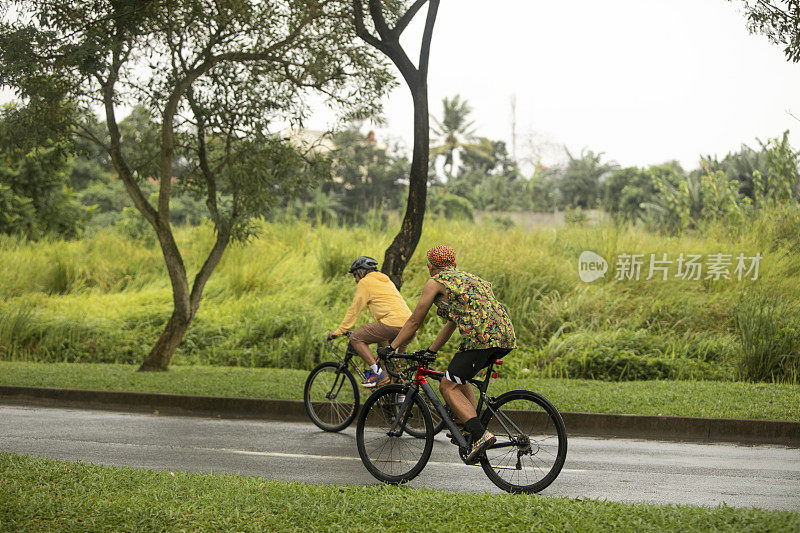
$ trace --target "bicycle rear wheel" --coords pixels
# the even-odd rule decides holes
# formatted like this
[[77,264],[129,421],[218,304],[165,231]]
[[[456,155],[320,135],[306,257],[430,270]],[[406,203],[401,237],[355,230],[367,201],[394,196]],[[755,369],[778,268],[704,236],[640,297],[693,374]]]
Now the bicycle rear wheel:
[[[382,387],[371,395],[366,401],[357,422],[356,437],[358,451],[363,463],[373,476],[384,482],[395,484],[407,482],[417,476],[425,466],[431,454],[434,439],[432,421],[428,407],[418,392],[415,397],[409,413],[401,414],[401,405],[397,400],[398,394],[405,394],[408,389],[404,385],[394,384]],[[400,436],[393,436],[389,434],[397,419],[402,416],[408,424]],[[424,440],[413,436],[409,430],[412,426],[418,433],[424,429]]]
[[350,425],[357,415],[360,401],[358,387],[354,378],[348,369],[340,368],[339,362],[323,362],[312,370],[305,384],[304,391],[304,403],[307,414],[314,424],[325,431],[334,432],[340,431]]
[[487,409],[482,416],[482,422],[497,438],[497,442],[488,449],[480,461],[484,471],[491,481],[503,490],[516,493],[533,493],[541,491],[552,483],[561,471],[566,457],[567,447],[567,434],[562,418],[554,406],[542,396],[531,391],[517,390],[502,394],[493,404],[494,413]]

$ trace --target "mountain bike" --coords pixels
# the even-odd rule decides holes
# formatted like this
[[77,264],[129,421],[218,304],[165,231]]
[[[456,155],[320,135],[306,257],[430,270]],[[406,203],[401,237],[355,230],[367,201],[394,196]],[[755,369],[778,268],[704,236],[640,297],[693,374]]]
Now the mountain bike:
[[[408,354],[393,353],[392,358],[412,361],[416,370],[413,380],[404,384],[389,384],[374,392],[365,402],[358,419],[356,431],[357,448],[363,463],[373,476],[386,483],[396,484],[410,481],[422,471],[430,457],[434,440],[433,423],[428,403],[433,406],[448,428],[451,442],[457,446],[461,459],[466,462],[469,449],[469,437],[456,424],[450,411],[439,399],[426,378],[441,380],[444,374],[428,367],[436,357],[420,351]],[[498,359],[490,364],[482,381],[472,378],[469,382],[477,387],[479,394],[477,409],[479,419],[498,439],[480,458],[482,468],[491,481],[503,490],[516,493],[533,493],[541,491],[554,481],[563,467],[567,450],[567,434],[561,415],[549,401],[537,393],[525,390],[512,390],[495,398],[486,394],[491,377],[497,377],[492,367],[503,362]],[[419,433],[424,432],[424,440],[413,435],[409,429]]]
[[[350,336],[350,331],[327,342],[327,347],[333,359],[320,364],[311,371],[304,386],[304,406],[309,417],[316,426],[325,431],[338,432],[348,427],[357,416],[360,404],[359,382],[366,378],[353,358],[356,354],[348,349],[346,343],[340,340]],[[392,366],[392,374],[398,381],[406,381],[408,375],[401,370],[396,361],[390,360],[384,366]],[[421,430],[412,423],[405,429],[409,434],[418,438],[425,438],[424,425]],[[434,425],[434,433],[438,433],[444,427],[444,423],[437,415]],[[355,375],[362,379],[357,381]]]

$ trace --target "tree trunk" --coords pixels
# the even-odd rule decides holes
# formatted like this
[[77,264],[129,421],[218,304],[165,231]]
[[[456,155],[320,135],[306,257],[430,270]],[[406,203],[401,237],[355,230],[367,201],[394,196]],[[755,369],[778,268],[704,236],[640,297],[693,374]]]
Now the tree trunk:
[[[353,0],[357,35],[384,53],[399,69],[411,92],[414,105],[414,140],[412,161],[409,178],[409,191],[407,207],[400,230],[385,253],[382,272],[388,275],[399,289],[403,282],[403,272],[415,250],[421,236],[426,204],[430,144],[427,80],[431,40],[440,0],[416,0],[397,21],[393,30],[389,28],[383,15],[382,2],[378,0],[369,0],[370,14],[381,39],[370,34],[364,25],[361,0]],[[428,9],[417,67],[410,61],[399,41],[400,36],[416,13],[427,1]]]
[[187,317],[176,309],[173,313],[164,330],[156,343],[137,371],[161,371],[166,370],[172,356],[178,347],[188,328],[191,321],[191,317]]
[[409,192],[406,211],[399,231],[390,246],[386,249],[382,270],[393,281],[399,290],[403,283],[403,272],[415,250],[421,236],[426,205],[429,151],[430,152],[427,84],[425,80],[418,80],[412,90],[414,105],[414,141],[412,161],[409,179]]
[[137,371],[162,371],[166,369],[199,308],[204,288],[208,280],[221,259],[230,240],[230,232],[225,228],[219,228],[214,246],[194,279],[194,282],[190,293],[187,281],[183,262],[171,234],[158,235],[165,239],[162,243],[162,249],[172,283],[173,295],[173,313],[160,337]]

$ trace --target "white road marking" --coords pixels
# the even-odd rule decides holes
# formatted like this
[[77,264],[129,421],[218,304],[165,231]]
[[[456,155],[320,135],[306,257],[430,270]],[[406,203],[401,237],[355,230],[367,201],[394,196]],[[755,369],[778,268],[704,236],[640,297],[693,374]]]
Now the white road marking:
[[[336,460],[361,461],[360,457],[327,455],[317,454],[306,454],[275,452],[267,452],[218,448],[195,448],[210,451],[214,451],[245,455],[260,456],[282,458],[298,458]],[[456,467],[472,468],[472,466],[463,463],[432,461],[428,461],[426,465],[436,465]],[[568,472],[575,473],[588,471],[583,469],[571,469],[563,468],[561,472]]]

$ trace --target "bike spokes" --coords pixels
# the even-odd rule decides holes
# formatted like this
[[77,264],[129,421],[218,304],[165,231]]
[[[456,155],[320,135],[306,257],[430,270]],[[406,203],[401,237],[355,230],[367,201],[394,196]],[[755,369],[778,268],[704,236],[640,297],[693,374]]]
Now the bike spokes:
[[304,395],[304,404],[311,420],[320,428],[327,431],[339,431],[349,425],[357,414],[359,399],[357,386],[353,377],[346,369],[342,369],[337,363],[329,362],[320,365],[312,371],[306,383]]
[[[378,390],[365,402],[364,409],[359,418],[357,429],[357,442],[360,456],[365,465],[376,478],[392,483],[398,483],[410,480],[420,472],[430,455],[433,443],[432,424],[427,408],[418,396],[408,405],[405,413],[397,396],[405,391],[401,385],[389,385]],[[411,423],[422,425],[426,438],[416,438],[404,429]]]
[[561,470],[566,454],[566,433],[560,416],[552,405],[538,395],[525,391],[516,391],[505,398],[499,399],[489,420],[489,430],[493,432],[497,438],[497,442],[486,451],[486,455],[482,462],[484,470],[493,482],[505,490],[516,492],[538,492],[551,483]]

